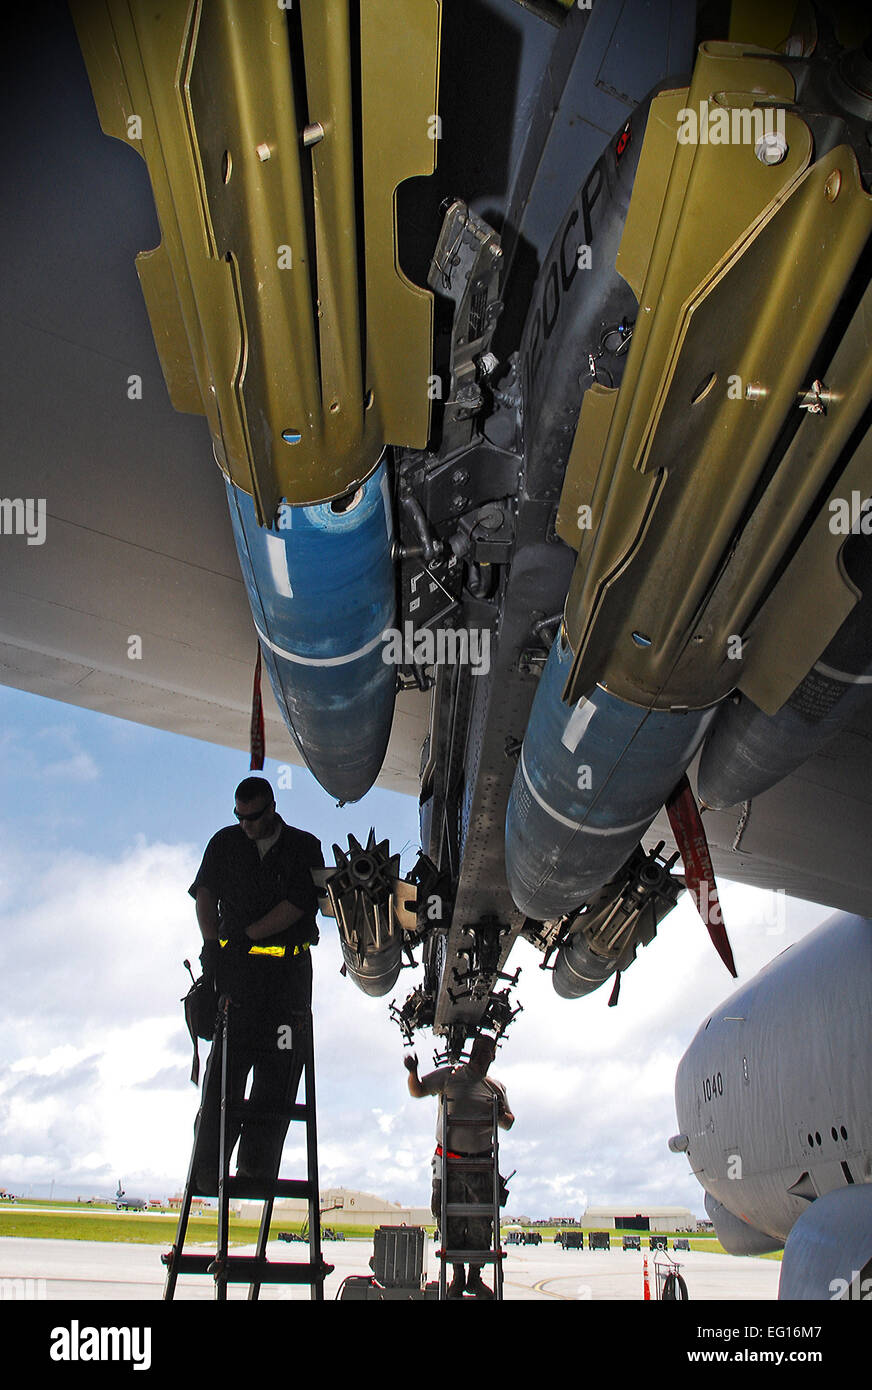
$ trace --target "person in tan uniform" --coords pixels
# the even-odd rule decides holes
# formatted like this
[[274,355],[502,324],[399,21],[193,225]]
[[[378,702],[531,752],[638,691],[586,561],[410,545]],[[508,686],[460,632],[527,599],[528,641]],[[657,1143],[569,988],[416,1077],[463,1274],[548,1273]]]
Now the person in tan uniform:
[[[468,1063],[439,1069],[419,1079],[417,1057],[410,1055],[404,1058],[410,1094],[417,1099],[437,1094],[440,1099],[431,1207],[435,1220],[441,1221],[442,1129],[442,1106],[447,1098],[449,1105],[447,1141],[450,1154],[465,1158],[491,1158],[493,1154],[492,1135],[493,1096],[497,1096],[499,1126],[510,1130],[515,1118],[509,1107],[505,1087],[487,1074],[497,1049],[495,1039],[480,1034],[474,1041]],[[488,1217],[451,1217],[442,1238],[447,1248],[458,1250],[485,1250],[491,1245],[492,1219]],[[450,1172],[448,1202],[480,1202],[484,1205],[491,1201],[493,1180],[491,1172]],[[461,1298],[465,1292],[477,1298],[492,1298],[494,1292],[483,1283],[480,1263],[469,1262],[467,1277],[464,1264],[454,1264],[448,1298]]]

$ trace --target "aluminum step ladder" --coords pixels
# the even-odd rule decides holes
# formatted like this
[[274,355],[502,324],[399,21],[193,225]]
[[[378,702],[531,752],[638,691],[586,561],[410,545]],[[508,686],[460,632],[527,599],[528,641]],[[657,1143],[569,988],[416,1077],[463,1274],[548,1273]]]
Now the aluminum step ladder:
[[[283,1107],[266,1111],[243,1100],[233,1107],[228,1104],[228,1066],[231,1001],[222,996],[201,1095],[206,1097],[211,1070],[220,1069],[220,1101],[217,1246],[215,1254],[186,1254],[184,1248],[193,1196],[214,1194],[197,1192],[194,1179],[199,1165],[204,1106],[202,1100],[196,1123],[193,1149],[173,1248],[160,1258],[168,1269],[163,1300],[172,1301],[179,1274],[209,1274],[215,1279],[215,1299],[226,1300],[228,1283],[249,1283],[248,1300],[258,1300],[261,1284],[309,1284],[312,1300],[323,1301],[323,1279],[334,1269],[322,1259],[319,1192],[312,1010],[292,1014],[292,1064]],[[227,1142],[230,1118],[300,1121],[306,1124],[307,1174],[306,1179],[259,1181],[246,1177],[230,1176],[229,1168],[232,1145]],[[267,1261],[266,1252],[275,1198],[283,1196],[307,1198],[309,1262]],[[264,1201],[255,1256],[236,1256],[229,1254],[229,1204],[231,1197]],[[296,1098],[301,1076],[304,1080],[305,1100],[299,1104]]]
[[[441,1247],[435,1252],[440,1261],[439,1300],[447,1298],[447,1268],[449,1264],[494,1265],[494,1300],[503,1300],[503,1252],[501,1244],[500,1222],[499,1127],[499,1098],[494,1091],[492,1117],[492,1157],[472,1158],[450,1154],[447,1141],[449,1100],[443,1093],[441,1112],[441,1157],[442,1165],[440,1239]],[[461,1216],[477,1216],[491,1221],[491,1246],[485,1250],[450,1248],[448,1241],[448,1221]],[[478,1202],[463,1202],[449,1201],[449,1174],[464,1173],[489,1173],[492,1178],[491,1199]]]

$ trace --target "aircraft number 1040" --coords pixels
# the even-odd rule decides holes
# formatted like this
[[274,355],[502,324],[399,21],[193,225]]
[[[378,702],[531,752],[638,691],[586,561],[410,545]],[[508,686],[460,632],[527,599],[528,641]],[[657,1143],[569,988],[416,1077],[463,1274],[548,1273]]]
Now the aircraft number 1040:
[[719,1071],[710,1076],[706,1076],[703,1081],[703,1096],[706,1101],[711,1101],[714,1097],[723,1095],[723,1082],[722,1075]]

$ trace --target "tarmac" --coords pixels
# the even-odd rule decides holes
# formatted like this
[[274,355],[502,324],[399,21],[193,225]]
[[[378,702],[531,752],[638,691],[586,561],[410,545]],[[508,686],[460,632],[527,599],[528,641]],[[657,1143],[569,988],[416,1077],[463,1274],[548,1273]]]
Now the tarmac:
[[[160,1259],[164,1246],[25,1238],[0,1238],[0,1298],[113,1301],[162,1299],[165,1272]],[[651,1300],[657,1297],[656,1265],[669,1268],[663,1256],[643,1251],[566,1251],[551,1242],[536,1246],[505,1246],[504,1301],[641,1301],[643,1297],[643,1259],[647,1259]],[[669,1263],[676,1259],[691,1301],[767,1301],[777,1299],[781,1262],[761,1258],[732,1256],[698,1251],[674,1253],[669,1249]],[[336,1300],[345,1277],[370,1275],[371,1240],[324,1241],[322,1258],[335,1269],[324,1281],[325,1300]],[[175,1300],[214,1300],[214,1284],[209,1276],[180,1276]],[[308,1259],[308,1246],[275,1241],[268,1245],[268,1258],[275,1261],[302,1261]],[[309,1286],[263,1286],[261,1300],[310,1300]],[[439,1265],[432,1240],[427,1243],[427,1277],[438,1280]],[[245,1300],[247,1284],[229,1287],[227,1298]],[[253,1246],[232,1246],[231,1254],[254,1254]],[[187,1253],[203,1252],[210,1248],[186,1242]]]

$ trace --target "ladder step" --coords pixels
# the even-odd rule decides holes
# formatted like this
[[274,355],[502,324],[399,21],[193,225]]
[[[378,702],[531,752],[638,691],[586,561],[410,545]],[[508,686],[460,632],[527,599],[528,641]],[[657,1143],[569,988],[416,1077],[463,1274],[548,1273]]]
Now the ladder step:
[[[449,1157],[447,1161],[449,1169],[454,1172],[463,1170],[468,1171],[484,1171],[493,1172],[494,1163],[492,1158],[465,1159],[455,1159]],[[444,1156],[442,1161],[445,1162]]]
[[[334,1266],[321,1262],[320,1266],[306,1263],[268,1261],[249,1256],[228,1256],[226,1261],[227,1277],[228,1282],[306,1284],[322,1281],[327,1275],[333,1272]],[[161,1257],[163,1263],[172,1268],[178,1274],[215,1274],[216,1254],[187,1254],[175,1255],[170,1252]]]
[[504,1251],[495,1252],[491,1250],[482,1251],[468,1250],[449,1250],[436,1250],[437,1257],[455,1263],[489,1263],[503,1260],[506,1256]]
[[306,1180],[280,1179],[273,1181],[260,1181],[246,1177],[229,1177],[225,1184],[225,1190],[229,1195],[252,1200],[265,1200],[279,1196],[308,1198],[314,1194],[313,1185]]
[[446,1217],[459,1216],[479,1216],[483,1219],[493,1219],[494,1213],[494,1207],[492,1203],[448,1203],[445,1209]]

